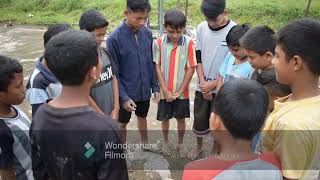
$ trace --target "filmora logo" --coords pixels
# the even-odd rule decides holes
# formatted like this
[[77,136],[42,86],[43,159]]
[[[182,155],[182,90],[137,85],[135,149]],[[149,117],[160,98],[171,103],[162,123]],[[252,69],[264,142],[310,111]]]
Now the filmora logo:
[[95,150],[93,146],[88,142],[84,145],[87,150],[84,155],[85,155],[88,160],[93,154],[94,154]]

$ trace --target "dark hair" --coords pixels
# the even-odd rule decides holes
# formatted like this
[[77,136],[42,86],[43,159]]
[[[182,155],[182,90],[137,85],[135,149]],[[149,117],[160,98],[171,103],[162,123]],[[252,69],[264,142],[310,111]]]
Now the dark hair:
[[276,75],[274,71],[263,71],[258,75],[257,80],[258,82],[263,85],[271,96],[276,97],[283,97],[288,95],[291,93],[291,89],[290,86],[282,84],[279,83],[276,79]]
[[226,5],[226,0],[203,0],[200,9],[204,16],[209,19],[215,19],[221,14],[225,11]]
[[94,36],[90,33],[86,31],[74,30],[68,30],[70,31],[63,32],[57,35],[50,40],[46,46],[45,54],[45,58],[47,62],[48,67],[61,83],[63,85],[68,85],[72,86],[81,85],[83,82],[88,71],[94,66],[98,64],[98,59],[97,44]]
[[106,27],[110,24],[109,23],[103,15],[103,14],[96,10],[92,9],[84,12],[81,16],[79,22],[79,26],[81,30],[85,30],[91,32],[95,30],[96,29]]
[[44,41],[44,45],[46,45],[51,38],[56,35],[60,33],[61,32],[66,31],[72,29],[71,25],[67,23],[60,23],[62,24],[57,24],[51,25],[49,26],[47,31],[45,32],[43,37]]
[[295,55],[300,56],[307,65],[313,74],[320,75],[320,52],[319,54],[320,46],[320,21],[311,19],[302,19],[290,23],[284,27],[278,32],[277,37],[277,44],[281,46],[285,53],[288,60]]
[[239,39],[240,41],[240,39],[250,28],[251,27],[250,24],[245,23],[247,24],[237,25],[235,26],[231,28],[231,29],[227,35],[226,37],[226,41],[228,46],[240,46]]
[[11,81],[16,73],[21,73],[23,72],[23,68],[20,63],[16,60],[5,56],[0,55],[0,91],[7,91]]
[[165,13],[164,19],[164,23],[165,27],[169,26],[175,29],[184,28],[186,27],[186,18],[183,12],[178,9],[174,8],[169,10]]
[[266,91],[261,84],[253,80],[243,79],[239,79],[226,82],[221,88],[218,93],[214,101],[212,111],[220,117],[224,125],[233,138],[251,140],[264,124],[267,115],[269,99]]
[[266,54],[264,53],[270,52],[274,55],[275,54],[276,40],[275,32],[270,28],[267,26],[256,26],[258,27],[251,28],[240,40],[240,44],[244,49],[251,50],[261,55]]
[[127,0],[127,4],[126,6],[128,10],[135,12],[146,12],[144,11],[150,12],[151,10],[151,6],[148,0]]

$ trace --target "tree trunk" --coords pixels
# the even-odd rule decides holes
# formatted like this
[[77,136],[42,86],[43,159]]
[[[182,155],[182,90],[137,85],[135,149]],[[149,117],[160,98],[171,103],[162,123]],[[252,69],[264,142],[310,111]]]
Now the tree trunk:
[[305,11],[305,16],[308,16],[311,4],[311,1],[313,0],[309,0],[308,3],[307,7]]

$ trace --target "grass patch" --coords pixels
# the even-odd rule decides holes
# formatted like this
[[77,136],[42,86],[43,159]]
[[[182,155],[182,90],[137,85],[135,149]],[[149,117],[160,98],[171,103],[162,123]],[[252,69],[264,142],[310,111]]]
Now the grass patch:
[[[110,22],[110,28],[111,30],[118,26],[123,21],[124,17],[123,13],[125,6],[125,0],[49,0],[0,0],[0,22],[5,22],[11,20],[23,24],[28,24],[45,25],[62,22],[67,22],[77,26],[79,18],[82,12],[88,9],[98,9],[107,17]],[[234,20],[239,23],[249,22],[253,25],[263,24],[271,26],[273,28],[278,29],[287,23],[293,20],[304,17],[304,11],[308,0],[227,0],[227,8],[230,15],[230,19]],[[199,9],[202,0],[189,0],[188,13],[188,24],[192,26],[196,26],[204,19]],[[313,18],[320,19],[320,0],[313,0],[312,2],[309,16]],[[150,0],[153,8],[151,12],[151,25],[157,25],[158,0]],[[165,10],[176,6],[176,0],[165,0],[164,6]],[[184,1],[182,1],[181,6],[185,6]],[[34,15],[29,18],[29,14]]]

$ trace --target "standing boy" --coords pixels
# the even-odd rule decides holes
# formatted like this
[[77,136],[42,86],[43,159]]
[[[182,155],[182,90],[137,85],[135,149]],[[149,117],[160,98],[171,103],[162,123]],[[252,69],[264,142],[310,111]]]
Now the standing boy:
[[244,79],[238,79],[226,82],[221,88],[215,99],[210,120],[212,135],[221,148],[220,154],[216,156],[192,162],[186,166],[183,175],[183,180],[201,180],[224,179],[228,180],[237,179],[274,180],[282,180],[282,175],[280,169],[280,164],[274,155],[266,153],[256,154],[252,151],[251,147],[252,139],[264,124],[268,108],[268,96],[266,90],[256,81]]
[[224,61],[219,70],[220,74],[218,78],[218,82],[217,89],[219,90],[222,84],[228,81],[233,79],[240,78],[250,79],[252,75],[253,71],[253,69],[250,64],[247,60],[247,58],[246,54],[244,50],[240,45],[239,41],[242,36],[250,29],[250,25],[246,24],[242,24],[244,25],[237,25],[232,28],[229,32],[226,38],[226,41],[230,52],[227,55]]
[[[116,123],[109,118],[94,111],[89,105],[89,94],[92,87],[96,83],[100,76],[102,65],[98,53],[98,48],[95,37],[88,32],[84,31],[69,30],[56,35],[46,46],[45,57],[49,68],[62,85],[62,91],[60,95],[54,99],[43,104],[38,110],[33,119],[30,133],[32,141],[32,156],[33,162],[38,162],[37,164],[33,163],[33,168],[36,179],[49,179],[53,180],[72,179],[86,180],[103,179],[128,179],[126,162],[123,155],[123,150],[120,145],[121,143],[120,137]],[[109,148],[104,144],[111,144],[115,145]]]
[[320,56],[319,52],[320,46],[320,23],[318,20],[306,19],[302,19],[290,23],[280,30],[277,35],[276,55],[273,60],[275,67],[277,81],[290,86],[293,93],[286,97],[278,99],[275,103],[274,110],[267,120],[261,136],[262,151],[272,151],[279,157],[281,165],[283,169],[283,176],[287,179],[319,179],[320,175],[320,136],[319,132],[320,128],[320,91],[318,86],[320,71]]
[[95,10],[88,10],[82,14],[80,19],[79,24],[81,30],[85,30],[94,34],[97,42],[99,46],[99,55],[101,59],[103,67],[101,72],[100,77],[96,84],[92,88],[90,94],[91,97],[102,111],[105,115],[110,115],[111,119],[118,120],[119,108],[119,100],[118,83],[115,70],[116,69],[110,56],[106,49],[101,47],[101,43],[105,40],[104,39],[109,22],[105,18],[99,11]]
[[264,124],[268,109],[268,95],[266,91],[260,84],[255,81],[246,79],[239,79],[226,82],[221,88],[214,101],[210,120],[212,135],[221,148],[220,153],[213,157],[208,158],[192,162],[187,165],[183,174],[183,180],[198,180],[221,179],[265,179],[282,180],[280,164],[277,160],[274,155],[265,153],[261,154],[255,154],[251,148],[251,143],[252,139]]
[[196,61],[194,43],[191,38],[183,34],[186,24],[186,16],[179,10],[175,9],[171,9],[164,15],[164,24],[167,34],[155,41],[154,46],[154,60],[156,67],[157,76],[161,87],[161,99],[158,106],[157,120],[161,121],[161,125],[164,138],[164,142],[162,151],[166,155],[170,155],[170,151],[168,137],[169,128],[170,124],[169,120],[172,118],[176,118],[178,123],[177,125],[178,133],[178,144],[177,149],[180,155],[184,157],[187,153],[187,148],[182,144],[186,126],[185,119],[190,117],[189,89],[188,88],[196,66]]
[[146,22],[151,8],[151,6],[148,0],[127,0],[126,9],[124,13],[127,19],[107,38],[107,47],[113,60],[114,60],[119,69],[119,86],[120,104],[119,119],[120,127],[123,143],[126,143],[126,127],[131,117],[132,112],[135,111],[138,120],[137,123],[141,138],[141,143],[144,144],[148,143],[147,128],[147,116],[150,104],[151,90],[155,95],[156,100],[159,101],[159,87],[156,76],[152,55],[152,51],[153,39],[151,31],[144,26]]
[[10,58],[0,55],[0,179],[9,180],[13,179],[20,180],[34,180],[32,169],[31,152],[31,145],[28,132],[29,132],[31,122],[27,116],[27,115],[17,106],[23,102],[25,95],[25,87],[23,84],[23,69],[19,62]]
[[[34,116],[38,108],[45,102],[49,99],[53,99],[61,93],[61,84],[54,76],[50,71],[47,66],[46,61],[43,56],[38,59],[36,66],[28,81],[27,85],[26,98],[31,105],[32,109],[32,116]],[[44,41],[44,47],[48,43],[50,39],[59,33],[65,31],[70,30],[71,28],[70,24],[64,23],[62,24],[56,24],[49,26],[47,31],[45,32],[43,37]]]
[[226,37],[232,27],[236,25],[236,23],[228,19],[228,13],[225,9],[226,5],[226,0],[203,0],[201,6],[201,11],[207,20],[203,22],[197,27],[196,54],[198,66],[197,65],[198,83],[195,94],[194,111],[194,119],[193,130],[197,136],[197,148],[190,154],[189,159],[196,159],[202,151],[202,145],[203,137],[209,133],[209,121],[211,105],[211,101],[214,99],[216,91],[217,80],[219,73],[219,69],[228,52],[228,48],[226,42]]

